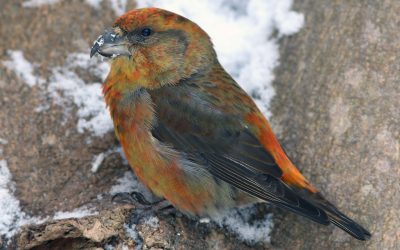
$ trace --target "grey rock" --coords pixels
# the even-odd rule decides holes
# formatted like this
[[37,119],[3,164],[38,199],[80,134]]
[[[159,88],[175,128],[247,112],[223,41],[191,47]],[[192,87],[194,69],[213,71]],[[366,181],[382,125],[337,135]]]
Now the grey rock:
[[297,1],[294,8],[305,14],[305,26],[299,33],[282,41],[281,46],[281,63],[276,72],[277,77],[275,83],[277,93],[273,103],[273,125],[279,124],[279,135],[292,159],[307,177],[339,208],[371,231],[373,237],[367,242],[361,242],[353,239],[333,226],[323,227],[287,213],[280,213],[272,238],[274,244],[285,249],[400,249],[400,214],[398,210],[400,203],[400,68],[400,35],[397,28],[400,23],[400,1]]

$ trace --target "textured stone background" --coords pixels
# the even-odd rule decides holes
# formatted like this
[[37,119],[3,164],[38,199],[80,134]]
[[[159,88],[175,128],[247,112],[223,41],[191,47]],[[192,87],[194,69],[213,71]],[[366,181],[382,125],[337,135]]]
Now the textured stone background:
[[277,93],[273,102],[274,124],[280,131],[280,137],[294,161],[308,178],[332,201],[346,213],[367,227],[372,233],[372,239],[367,243],[359,242],[348,237],[342,232],[331,227],[324,228],[314,224],[306,223],[304,219],[291,215],[283,214],[280,222],[276,222],[275,232],[272,238],[279,247],[294,249],[400,249],[400,181],[400,36],[398,29],[400,22],[400,1],[296,1],[294,8],[305,14],[306,22],[305,27],[293,37],[281,42],[281,63],[276,72],[277,78],[275,82]]
[[[368,242],[358,242],[333,227],[322,227],[278,209],[274,210],[275,225],[271,245],[256,244],[255,248],[293,249],[400,249],[400,243],[400,183],[400,75],[400,36],[398,30],[400,26],[400,1],[296,1],[295,8],[304,14],[306,19],[305,27],[297,34],[281,41],[281,63],[276,72],[275,86],[277,94],[273,102],[273,125],[292,159],[309,179],[340,208],[372,231],[374,237]],[[123,232],[123,225],[134,211],[132,207],[113,204],[110,197],[105,196],[100,203],[95,196],[108,190],[111,184],[127,170],[118,154],[108,156],[99,172],[93,175],[90,171],[92,156],[112,147],[116,142],[112,133],[87,146],[84,135],[75,132],[76,118],[71,118],[62,123],[63,110],[54,103],[46,113],[31,112],[42,100],[39,89],[28,87],[11,72],[0,66],[0,137],[9,140],[3,151],[16,184],[16,195],[26,213],[41,216],[50,215],[59,210],[68,211],[83,205],[91,204],[103,212],[94,217],[66,220],[28,228],[15,238],[12,247],[39,247],[46,249],[68,244],[70,248],[87,247],[101,247],[110,242],[135,246]],[[37,62],[42,75],[49,76],[48,67],[62,65],[68,54],[89,46],[93,40],[115,17],[104,1],[101,13],[75,0],[34,9],[21,8],[21,1],[5,0],[0,2],[0,61],[7,60],[7,49],[23,50],[27,60]],[[177,216],[160,216],[160,228],[154,229],[139,224],[137,228],[146,248],[215,249],[244,249],[249,247],[237,241],[234,236],[221,229]],[[134,2],[129,2],[128,8],[134,7]],[[99,230],[92,232],[93,224]]]

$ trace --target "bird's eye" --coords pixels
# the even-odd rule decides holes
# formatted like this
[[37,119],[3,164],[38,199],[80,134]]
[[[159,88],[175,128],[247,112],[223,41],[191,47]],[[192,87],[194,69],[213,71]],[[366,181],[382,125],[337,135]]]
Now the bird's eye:
[[149,28],[145,28],[141,31],[141,35],[146,37],[151,35],[152,34],[152,30]]

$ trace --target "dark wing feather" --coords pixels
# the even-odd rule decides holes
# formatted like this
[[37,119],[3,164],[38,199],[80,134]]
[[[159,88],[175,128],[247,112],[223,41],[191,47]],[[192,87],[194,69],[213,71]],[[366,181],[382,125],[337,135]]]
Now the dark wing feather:
[[366,240],[371,237],[371,233],[356,222],[341,212],[332,204],[328,201],[319,193],[316,193],[309,197],[312,202],[324,210],[327,214],[330,222],[343,230],[354,237],[360,240]]
[[153,136],[162,142],[168,144],[183,154],[190,160],[207,168],[212,175],[253,196],[272,203],[277,206],[288,209],[322,224],[329,224],[329,219],[324,211],[298,195],[279,179],[282,175],[282,171],[271,156],[262,146],[256,138],[241,121],[240,112],[229,114],[220,111],[220,107],[214,102],[210,102],[206,93],[201,91],[196,87],[182,83],[179,87],[168,86],[155,90],[149,91],[155,106],[157,121],[152,130]]

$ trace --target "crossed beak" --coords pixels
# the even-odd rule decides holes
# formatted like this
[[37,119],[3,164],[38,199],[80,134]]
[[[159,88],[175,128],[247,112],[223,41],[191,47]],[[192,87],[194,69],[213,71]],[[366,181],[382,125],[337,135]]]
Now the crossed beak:
[[106,30],[103,34],[98,37],[91,48],[90,57],[94,56],[97,53],[105,57],[113,57],[121,55],[127,55],[127,56],[131,55],[131,53],[129,49],[129,44],[127,39],[125,35],[119,35],[115,33],[113,29],[109,29],[111,30]]

